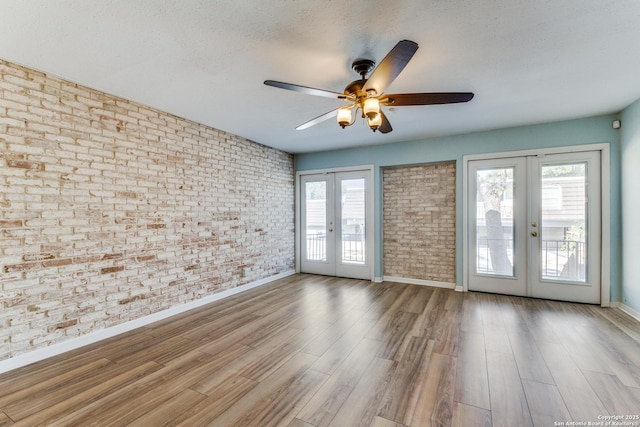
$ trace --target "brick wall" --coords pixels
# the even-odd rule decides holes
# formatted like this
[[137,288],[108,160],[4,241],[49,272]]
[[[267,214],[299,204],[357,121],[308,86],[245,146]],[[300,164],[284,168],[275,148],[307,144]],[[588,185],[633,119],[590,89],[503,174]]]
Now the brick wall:
[[294,268],[294,180],[292,156],[212,128],[6,62],[0,64],[0,360],[66,339],[102,329]]
[[384,275],[438,282],[455,283],[455,242],[456,236],[455,221],[456,209],[455,192],[456,167],[454,161],[416,166],[387,168],[383,170],[383,241]]

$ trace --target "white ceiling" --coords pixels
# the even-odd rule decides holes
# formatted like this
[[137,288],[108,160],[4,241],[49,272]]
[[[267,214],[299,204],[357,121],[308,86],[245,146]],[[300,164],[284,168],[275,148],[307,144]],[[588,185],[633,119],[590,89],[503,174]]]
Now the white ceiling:
[[[0,58],[22,64],[293,153],[402,141],[618,112],[640,96],[640,0],[269,0],[0,0]],[[389,87],[387,93],[458,91],[473,91],[476,97],[467,104],[400,107],[387,115],[395,131],[385,135],[371,132],[362,122],[342,130],[333,119],[299,132],[294,127],[343,104],[338,101],[264,86],[262,81],[270,79],[341,92],[347,83],[358,78],[350,65],[355,58],[366,57],[379,62],[400,39],[414,40],[421,46],[405,70]]]

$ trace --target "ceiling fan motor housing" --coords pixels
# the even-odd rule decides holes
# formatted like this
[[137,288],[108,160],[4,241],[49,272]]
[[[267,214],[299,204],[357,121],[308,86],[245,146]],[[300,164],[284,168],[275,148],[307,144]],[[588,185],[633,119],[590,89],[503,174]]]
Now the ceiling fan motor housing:
[[345,87],[344,92],[345,95],[353,95],[357,98],[361,96],[366,96],[366,93],[364,93],[363,88],[366,82],[365,78],[361,80],[357,80],[350,83]]

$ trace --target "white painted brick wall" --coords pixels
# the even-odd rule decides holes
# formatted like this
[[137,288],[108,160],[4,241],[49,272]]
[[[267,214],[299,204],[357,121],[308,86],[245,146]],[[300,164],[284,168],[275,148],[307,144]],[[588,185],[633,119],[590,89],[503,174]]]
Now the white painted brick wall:
[[[294,175],[291,155],[206,126],[0,60],[0,360],[67,339],[124,322],[214,293],[294,269]],[[241,273],[246,267],[251,273],[245,278]]]
[[455,162],[439,163],[404,167],[384,168],[383,173],[383,241],[384,275],[423,280],[450,283],[455,283],[455,242],[456,238],[455,215],[455,185],[456,171]]

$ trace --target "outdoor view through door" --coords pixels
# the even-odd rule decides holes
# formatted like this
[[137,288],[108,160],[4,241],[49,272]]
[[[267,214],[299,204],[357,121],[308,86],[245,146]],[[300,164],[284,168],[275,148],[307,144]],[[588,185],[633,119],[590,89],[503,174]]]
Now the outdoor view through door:
[[472,251],[469,289],[580,302],[600,303],[600,173],[599,152],[575,153],[469,161],[471,235]]
[[370,260],[372,256],[369,243],[368,207],[369,199],[368,193],[369,171],[355,171],[351,172],[328,173],[305,175],[301,177],[301,271],[310,273],[369,279],[371,278],[371,267]]
[[587,199],[586,162],[569,163],[541,166],[541,182],[540,237],[541,275],[544,280],[564,280],[584,283],[586,279],[586,245]]
[[478,225],[476,229],[476,274],[491,274],[510,277],[514,276],[513,257],[514,229],[513,222],[513,203],[514,167],[495,167],[476,170],[476,182],[478,195],[476,205],[476,221]]

